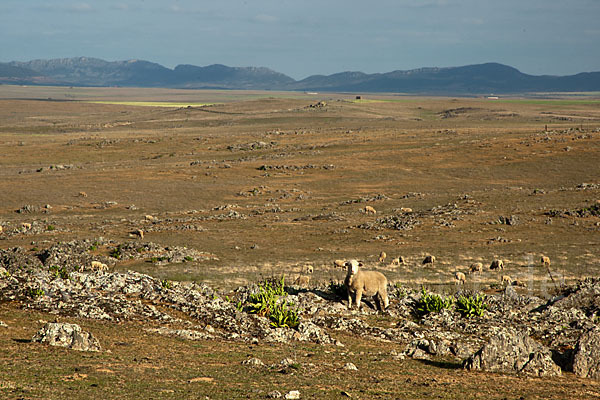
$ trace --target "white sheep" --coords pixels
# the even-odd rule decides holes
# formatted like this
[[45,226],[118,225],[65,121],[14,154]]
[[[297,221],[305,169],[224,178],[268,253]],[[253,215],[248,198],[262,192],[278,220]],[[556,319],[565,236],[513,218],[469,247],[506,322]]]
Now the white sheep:
[[466,277],[464,273],[462,272],[456,272],[454,276],[457,285],[458,284],[464,284],[466,281]]
[[501,279],[501,283],[503,284],[510,285],[512,284],[512,278],[508,275],[502,275]]
[[[107,264],[102,263],[98,261],[92,261],[91,264],[90,269],[93,271],[103,271],[108,270],[108,268]],[[79,268],[79,272],[83,272],[85,269],[84,265]]]
[[145,238],[144,237],[144,233],[143,230],[139,229],[137,229],[131,232],[131,234],[135,236],[137,236],[141,239]]
[[24,230],[30,230],[32,228],[32,224],[30,223],[22,222],[24,223],[21,223],[22,228],[24,228]]
[[542,255],[541,258],[541,264],[544,266],[550,266],[550,258],[546,256]]
[[306,269],[306,273],[311,274],[314,272],[314,267],[311,265],[307,264],[305,267]]
[[340,268],[345,268],[345,262],[346,261],[337,259],[338,260],[334,260],[334,266]]
[[386,257],[387,259],[387,255],[386,253],[382,251],[379,256],[379,262],[381,263],[385,262]]
[[0,233],[4,232],[3,231],[3,228],[0,224]]
[[483,270],[483,265],[481,262],[477,262],[470,265],[470,269],[469,274],[477,273],[481,273]]
[[401,257],[397,257],[393,259],[392,260],[392,265],[397,265],[404,264],[404,260],[403,257],[399,256]]
[[86,192],[82,191],[80,193],[79,191],[79,196],[82,197],[86,197],[88,196]]
[[374,296],[376,301],[377,306],[380,311],[385,310],[389,305],[389,301],[387,293],[387,279],[382,273],[375,271],[362,271],[358,268],[363,265],[356,260],[351,260],[346,262],[347,270],[347,275],[345,279],[345,285],[347,289],[348,301],[348,308],[352,309],[353,297],[359,311],[360,309],[362,296]]
[[378,212],[371,206],[368,205],[364,207],[363,211],[367,214],[375,214]]
[[502,260],[494,259],[490,265],[490,269],[493,270],[497,269],[501,270],[504,268],[504,264]]
[[434,264],[436,260],[435,256],[431,255],[429,255],[425,257],[422,263],[423,265],[428,264]]
[[411,213],[414,211],[411,208],[403,207],[401,209],[400,207],[400,212],[405,213]]

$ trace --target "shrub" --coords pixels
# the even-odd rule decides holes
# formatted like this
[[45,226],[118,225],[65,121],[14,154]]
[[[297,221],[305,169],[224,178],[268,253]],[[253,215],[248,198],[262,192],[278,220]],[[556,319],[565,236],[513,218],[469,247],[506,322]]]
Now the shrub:
[[193,257],[189,256],[185,256],[184,259],[186,262],[190,262],[194,260]]
[[165,279],[161,281],[161,284],[162,288],[167,289],[171,289],[172,287],[172,282],[169,280]]
[[434,294],[427,293],[425,287],[422,288],[421,298],[417,302],[415,306],[416,313],[420,316],[426,315],[432,312],[439,312],[443,309],[449,309],[452,307],[454,300],[452,297],[448,297],[444,298],[438,295]]
[[279,301],[280,297],[288,296],[284,288],[284,277],[282,276],[281,280],[272,279],[268,279],[259,285],[259,289],[258,293],[250,295],[248,300],[249,308],[249,312],[267,317],[271,321],[271,325],[277,327],[285,327],[296,328],[299,324],[298,310],[293,303],[288,303],[286,299]]
[[118,246],[111,251],[109,255],[114,258],[119,259],[121,258],[122,254],[122,249],[120,243]]
[[484,312],[488,307],[486,303],[485,304],[486,296],[483,294],[479,294],[475,295],[471,295],[467,296],[463,295],[459,296],[458,300],[456,304],[456,310],[464,317],[469,318],[475,316],[482,316]]
[[36,288],[28,288],[26,292],[27,296],[33,299],[37,299],[39,297],[44,295],[45,294],[43,290],[44,289]]
[[51,225],[48,225],[46,229],[48,230],[46,231],[54,231],[56,229],[55,226]]
[[64,280],[69,280],[70,278],[69,273],[65,267],[61,267],[56,265],[49,267],[49,272],[53,274],[55,278],[60,278]]

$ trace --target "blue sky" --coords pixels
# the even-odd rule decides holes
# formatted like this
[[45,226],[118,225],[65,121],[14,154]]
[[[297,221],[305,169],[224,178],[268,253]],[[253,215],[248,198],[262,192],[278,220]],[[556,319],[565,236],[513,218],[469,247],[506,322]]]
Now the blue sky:
[[1,0],[0,5],[0,61],[27,61],[33,59],[84,56],[101,58],[109,61],[133,59],[142,59],[173,67],[178,64],[207,65],[217,63],[233,66],[265,66],[299,79],[315,74],[328,74],[345,71],[382,72],[434,66],[456,66],[494,61],[513,66],[526,73],[537,75],[563,75],[600,70],[600,0],[371,0],[245,0],[215,0],[209,1],[183,0]]

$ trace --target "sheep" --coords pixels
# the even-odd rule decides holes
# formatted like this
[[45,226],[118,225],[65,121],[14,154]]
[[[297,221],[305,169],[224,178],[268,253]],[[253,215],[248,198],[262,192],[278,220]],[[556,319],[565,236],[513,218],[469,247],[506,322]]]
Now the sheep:
[[476,273],[481,273],[483,269],[483,264],[480,262],[475,263],[471,264],[469,274]]
[[368,205],[364,207],[363,211],[367,214],[375,214],[378,212],[371,206]]
[[3,231],[3,228],[1,224],[0,226],[0,233],[4,232]]
[[363,265],[356,260],[351,260],[346,262],[347,270],[347,275],[345,279],[345,285],[347,289],[348,301],[348,308],[352,309],[353,297],[359,311],[360,309],[362,296],[374,296],[376,303],[378,309],[383,312],[389,305],[389,301],[387,293],[387,279],[382,273],[375,271],[362,271],[358,268]]
[[84,198],[88,196],[86,192],[82,191],[80,193],[79,191],[79,196],[81,197],[85,197]]
[[428,264],[434,264],[436,259],[435,256],[431,255],[429,255],[425,257],[422,263],[423,265]]
[[400,207],[400,212],[405,213],[411,213],[414,211],[411,208],[403,207],[401,209]]
[[405,259],[401,256],[397,257],[392,260],[392,265],[396,265],[405,264]]
[[[108,270],[108,266],[105,264],[98,261],[93,261],[92,260],[90,269],[93,271],[103,271]],[[79,272],[83,272],[85,269],[84,265],[79,268]]]
[[544,266],[550,266],[550,258],[546,256],[542,255],[541,258],[541,264]]
[[311,274],[314,272],[314,267],[311,265],[307,265],[305,267],[306,269],[306,273]]
[[333,265],[334,263],[334,267],[341,268],[345,268],[345,262],[346,261],[337,259],[338,260],[334,260]]
[[151,222],[155,220],[155,217],[151,215],[145,215],[144,219],[145,217],[145,221],[146,220]]
[[512,285],[522,287],[527,287],[527,284],[524,282],[518,279],[515,279],[512,283]]
[[504,264],[502,260],[500,260],[494,259],[490,265],[490,269],[493,270],[497,269],[501,270],[504,268]]
[[310,276],[302,275],[298,275],[294,282],[294,285],[297,285],[303,287],[307,287],[309,284],[310,280]]
[[512,284],[512,280],[510,276],[508,275],[502,275],[501,279],[501,283],[503,284],[510,285]]
[[466,277],[464,273],[462,272],[456,272],[454,276],[457,285],[458,284],[464,284],[466,281]]
[[143,230],[139,229],[137,229],[133,231],[132,230],[131,235],[136,236],[137,236],[141,239],[145,238],[144,237],[144,233]]
[[21,223],[22,228],[24,228],[24,230],[30,230],[32,228],[32,224],[30,223],[22,222],[24,223]]
[[386,258],[387,258],[387,254],[386,253],[382,251],[379,256],[379,261],[380,263],[384,263]]

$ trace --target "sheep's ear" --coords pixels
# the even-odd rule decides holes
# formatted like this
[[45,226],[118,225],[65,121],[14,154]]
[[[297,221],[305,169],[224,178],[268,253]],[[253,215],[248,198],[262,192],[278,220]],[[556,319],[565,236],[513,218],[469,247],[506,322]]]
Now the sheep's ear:
[[359,267],[362,267],[363,265],[362,261],[361,263],[360,261],[358,264]]

